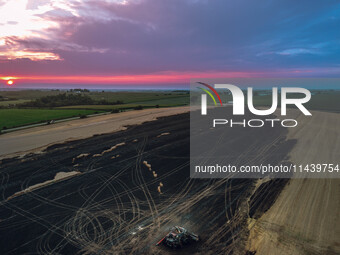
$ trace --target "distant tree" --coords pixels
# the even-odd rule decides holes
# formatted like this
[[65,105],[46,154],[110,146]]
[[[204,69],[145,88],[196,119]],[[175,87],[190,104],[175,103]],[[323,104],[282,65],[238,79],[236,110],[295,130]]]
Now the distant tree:
[[139,105],[135,107],[134,106],[134,110],[142,110],[143,108],[143,106]]
[[118,100],[114,102],[110,102],[104,99],[97,101],[91,98],[90,96],[82,94],[77,93],[75,94],[63,93],[58,95],[48,96],[42,97],[26,103],[18,104],[18,107],[26,107],[47,108],[64,106],[81,105],[97,105],[95,104],[104,105],[114,105],[123,104],[123,101]]
[[95,103],[95,101],[88,96],[84,96],[79,94],[68,94],[64,93],[62,94],[58,94],[58,95],[42,97],[32,101],[24,103],[17,105],[20,107],[57,107],[61,106],[78,105],[90,105]]

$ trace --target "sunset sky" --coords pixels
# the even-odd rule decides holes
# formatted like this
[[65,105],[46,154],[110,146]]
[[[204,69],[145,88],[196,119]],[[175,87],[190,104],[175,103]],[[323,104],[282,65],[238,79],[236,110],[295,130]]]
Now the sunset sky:
[[228,0],[48,0],[0,0],[0,80],[0,87],[11,79],[16,84],[58,84],[62,87],[68,84],[102,84],[107,85],[150,84],[156,86],[166,86],[173,84],[188,85],[191,78],[256,77],[340,77],[340,1],[284,0],[280,1]]

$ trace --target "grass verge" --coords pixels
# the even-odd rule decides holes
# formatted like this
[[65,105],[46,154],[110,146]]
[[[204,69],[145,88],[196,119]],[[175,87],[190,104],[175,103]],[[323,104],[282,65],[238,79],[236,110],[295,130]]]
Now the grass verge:
[[39,123],[44,122],[51,120],[54,120],[74,117],[78,116],[82,116],[96,113],[101,111],[97,110],[73,109],[0,109],[0,130],[6,128],[12,128],[26,125]]

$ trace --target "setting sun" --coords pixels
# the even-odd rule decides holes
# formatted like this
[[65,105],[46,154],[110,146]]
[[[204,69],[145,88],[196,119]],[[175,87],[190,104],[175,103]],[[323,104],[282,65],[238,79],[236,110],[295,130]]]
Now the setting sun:
[[12,85],[14,83],[13,80],[9,80],[8,82],[7,80],[7,85]]

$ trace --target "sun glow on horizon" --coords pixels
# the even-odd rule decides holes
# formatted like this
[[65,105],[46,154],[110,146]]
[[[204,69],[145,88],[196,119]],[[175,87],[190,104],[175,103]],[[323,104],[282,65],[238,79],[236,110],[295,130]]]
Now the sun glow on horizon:
[[7,76],[9,77],[0,77],[1,80],[4,80],[6,85],[11,86],[15,83],[13,82],[19,78],[15,77],[11,77]]
[[[11,77],[9,76],[0,77],[0,79],[7,81],[12,80],[20,80],[22,85],[23,84],[35,83],[40,84],[44,83],[49,84],[65,84],[69,83],[78,84],[147,84],[165,84],[184,83],[188,84],[193,79],[202,79],[209,78],[213,79],[224,78],[257,78],[289,76],[294,76],[297,70],[288,70],[290,71],[268,72],[223,72],[219,71],[203,72],[179,72],[171,71],[148,74],[115,75],[108,76],[92,75],[94,76],[86,75],[62,76],[20,76]],[[299,70],[299,73],[310,73],[312,70]]]
[[150,74],[140,75],[126,75],[104,76],[85,76],[81,75],[77,76],[27,76],[5,77],[0,77],[0,79],[7,81],[12,80],[19,80],[23,83],[28,83],[32,82],[37,83],[58,83],[62,84],[66,83],[87,84],[152,84],[164,83],[166,84],[177,83],[188,83],[193,78],[219,78],[246,77],[250,77],[258,74],[238,72],[215,72],[207,73],[185,72],[163,72],[161,73]]

